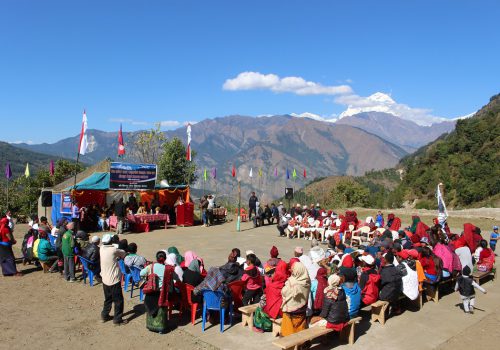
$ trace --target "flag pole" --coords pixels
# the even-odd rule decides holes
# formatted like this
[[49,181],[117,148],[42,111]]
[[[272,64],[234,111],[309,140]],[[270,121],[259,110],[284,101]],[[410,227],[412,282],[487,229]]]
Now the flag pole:
[[7,183],[6,190],[7,190],[6,201],[7,213],[9,209],[9,183],[10,179],[7,179]]

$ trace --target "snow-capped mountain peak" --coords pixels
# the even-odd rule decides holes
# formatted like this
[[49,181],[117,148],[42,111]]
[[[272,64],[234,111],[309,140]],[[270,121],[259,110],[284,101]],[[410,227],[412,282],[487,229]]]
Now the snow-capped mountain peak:
[[306,118],[324,122],[334,123],[338,120],[335,118],[325,118],[316,114],[308,112],[305,112],[300,114],[294,113],[289,114],[293,117],[300,118]]

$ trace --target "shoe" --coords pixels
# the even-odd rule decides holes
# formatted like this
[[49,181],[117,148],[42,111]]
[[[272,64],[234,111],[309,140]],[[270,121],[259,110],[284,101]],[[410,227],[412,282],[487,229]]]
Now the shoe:
[[68,282],[72,283],[76,282],[76,279],[72,279],[68,280]]
[[113,323],[115,326],[119,326],[128,324],[128,320],[123,319],[123,320],[117,322],[113,322]]
[[109,315],[105,317],[101,317],[101,322],[104,323],[109,321],[113,318],[109,316]]
[[472,310],[468,312],[471,314],[474,314],[474,311]]
[[264,332],[263,330],[258,328],[254,326],[253,328],[252,326],[252,330],[257,333],[264,333]]

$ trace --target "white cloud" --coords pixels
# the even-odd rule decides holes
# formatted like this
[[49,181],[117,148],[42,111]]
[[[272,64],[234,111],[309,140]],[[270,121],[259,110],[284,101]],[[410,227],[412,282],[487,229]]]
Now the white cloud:
[[34,144],[34,141],[30,140],[24,141],[19,140],[17,141],[9,142],[12,144],[19,144],[24,143],[30,145]]
[[321,84],[309,81],[307,81],[301,77],[287,77],[281,78],[274,74],[262,74],[258,72],[243,72],[233,79],[227,79],[223,85],[223,89],[231,91],[265,89],[277,92],[287,92],[299,95],[334,95],[347,94],[352,92],[351,87],[347,85],[329,86],[325,86]]
[[[340,118],[364,112],[375,111],[389,113],[404,119],[410,120],[420,125],[428,125],[448,119],[433,115],[431,109],[421,108],[414,108],[407,105],[394,101],[390,95],[380,92],[375,93],[367,97],[357,95],[349,85],[328,86],[316,82],[308,81],[301,77],[284,77],[282,78],[275,74],[264,74],[257,72],[242,72],[234,78],[226,80],[223,85],[223,89],[231,91],[244,90],[256,90],[260,89],[268,90],[279,93],[284,92],[293,93],[297,95],[318,95],[335,96],[334,102],[348,108],[338,116]],[[337,116],[324,117],[315,115],[308,113],[303,113],[294,116],[334,122]],[[352,83],[352,79],[346,79],[346,83]]]
[[177,127],[181,125],[182,124],[178,121],[174,120],[167,120],[165,121],[161,121],[159,122],[161,127],[171,128],[173,127]]

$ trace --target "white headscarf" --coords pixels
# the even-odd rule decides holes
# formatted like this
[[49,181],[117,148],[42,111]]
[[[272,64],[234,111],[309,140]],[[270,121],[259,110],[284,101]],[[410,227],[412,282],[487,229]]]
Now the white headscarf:
[[177,265],[177,258],[176,254],[172,253],[168,254],[167,255],[167,259],[166,257],[165,265],[174,266],[174,270],[175,272],[178,276],[181,281],[182,281],[183,277],[183,271],[181,267]]
[[318,264],[312,262],[312,259],[307,255],[303,255],[299,257],[300,262],[304,265],[308,272],[308,274],[311,280],[317,279],[316,278],[317,272],[320,268]]

